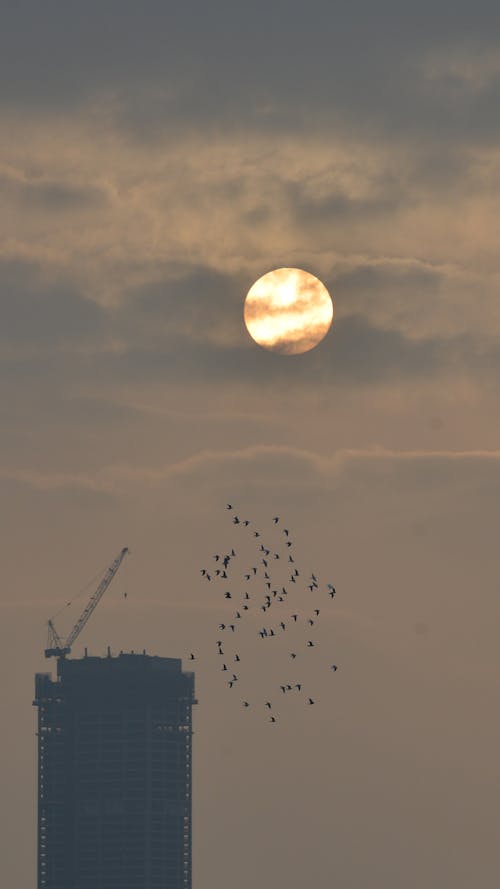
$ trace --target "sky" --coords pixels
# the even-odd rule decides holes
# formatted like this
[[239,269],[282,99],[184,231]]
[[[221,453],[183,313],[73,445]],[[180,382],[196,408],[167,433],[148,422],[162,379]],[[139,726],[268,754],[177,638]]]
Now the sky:
[[[194,755],[194,885],[210,889],[298,889],[308,884],[320,889],[491,889],[498,877],[500,719],[498,705],[500,422],[500,335],[498,202],[500,196],[498,4],[491,2],[277,2],[66,2],[19,0],[4,5],[0,38],[0,468],[2,578],[0,633],[2,708],[2,872],[10,889],[35,887],[36,762],[33,675],[52,666],[43,659],[46,622],[126,545],[132,551],[73,653],[135,650],[166,656],[197,655]],[[291,530],[302,564],[338,589],[322,615],[322,645],[340,669],[315,676],[316,707],[294,709],[274,726],[254,707],[245,713],[222,682],[212,654],[223,602],[199,574],[217,552],[240,543],[224,509],[227,500],[261,529],[279,514]],[[243,298],[257,277],[282,266],[304,268],[322,280],[335,301],[335,325],[320,346],[304,355],[274,355],[253,343],[243,325]],[[257,636],[247,664],[258,685],[267,681]],[[61,632],[69,630],[79,611],[78,603],[59,616]]]

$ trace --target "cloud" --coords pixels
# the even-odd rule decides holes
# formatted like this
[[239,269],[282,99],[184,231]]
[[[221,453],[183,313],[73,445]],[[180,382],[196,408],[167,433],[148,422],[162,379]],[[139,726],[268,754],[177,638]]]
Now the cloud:
[[36,351],[54,347],[65,348],[86,340],[98,337],[103,328],[103,312],[97,305],[82,296],[71,283],[45,279],[41,268],[28,263],[0,260],[0,345],[6,355],[16,355],[16,349],[22,350],[17,355],[22,358],[24,349],[28,347]]

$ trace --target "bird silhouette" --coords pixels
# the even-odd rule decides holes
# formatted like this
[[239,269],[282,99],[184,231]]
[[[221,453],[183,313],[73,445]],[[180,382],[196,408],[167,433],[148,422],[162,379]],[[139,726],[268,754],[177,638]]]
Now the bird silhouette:
[[279,521],[279,516],[277,516],[273,518],[273,521],[276,525]]
[[311,698],[309,698],[307,702],[308,705],[312,705],[316,702]]
[[338,666],[334,664],[330,666],[332,667],[331,668],[333,672],[336,672],[338,670]]
[[192,653],[190,653],[190,655],[189,659],[193,661],[194,659],[195,661],[195,655]]
[[307,646],[310,647],[314,647],[314,642],[313,642],[309,640],[308,639]]

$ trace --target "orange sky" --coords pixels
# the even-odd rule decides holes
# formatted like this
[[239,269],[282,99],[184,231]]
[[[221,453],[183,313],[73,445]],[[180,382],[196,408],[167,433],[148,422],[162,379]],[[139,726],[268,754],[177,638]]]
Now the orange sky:
[[[493,887],[497,873],[498,776],[498,482],[500,466],[498,244],[498,14],[483,0],[470,9],[446,2],[396,10],[393,4],[228,4],[89,3],[54,10],[30,1],[6,9],[0,39],[0,282],[2,574],[0,645],[5,719],[0,748],[5,769],[3,878],[10,889],[32,886],[35,861],[33,673],[44,669],[45,621],[126,544],[132,555],[75,650],[142,649],[169,657],[199,651],[195,749],[195,879],[209,889],[263,886],[392,889]],[[230,705],[206,652],[220,613],[198,570],[233,537],[223,508],[228,499],[259,524],[283,514],[310,569],[337,585],[338,599],[325,613],[324,633],[339,668],[335,689],[318,679],[318,709],[274,735]],[[251,285],[270,268],[304,267],[323,282],[336,301],[334,327],[317,348],[302,355],[281,356],[255,346],[243,326],[243,301]]]

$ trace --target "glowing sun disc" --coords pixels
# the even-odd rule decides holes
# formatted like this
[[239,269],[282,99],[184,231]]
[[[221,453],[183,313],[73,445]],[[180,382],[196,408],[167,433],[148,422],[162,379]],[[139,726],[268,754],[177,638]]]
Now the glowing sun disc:
[[311,350],[326,336],[333,319],[333,302],[324,284],[313,275],[301,269],[293,268],[280,268],[269,272],[258,279],[249,290],[244,303],[244,321],[250,336],[262,347],[283,354],[298,354]]

